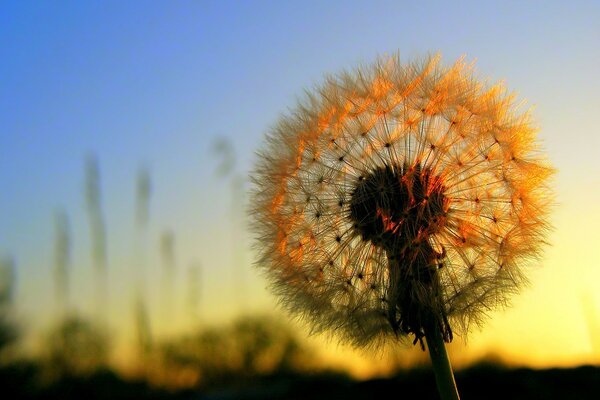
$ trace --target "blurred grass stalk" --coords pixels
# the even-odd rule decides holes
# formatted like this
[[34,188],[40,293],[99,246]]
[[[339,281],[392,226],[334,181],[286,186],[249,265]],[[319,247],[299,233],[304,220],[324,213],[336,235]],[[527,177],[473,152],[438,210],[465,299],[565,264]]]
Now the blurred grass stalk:
[[4,256],[0,258],[0,309],[4,310],[12,305],[14,301],[14,296],[16,284],[16,264],[12,256]]
[[174,300],[175,288],[176,261],[175,252],[175,234],[170,230],[165,230],[160,237],[160,249],[162,261],[164,277],[162,281],[163,287],[163,313],[164,311],[163,321],[165,325],[162,329],[167,328],[169,334],[172,333],[172,328],[177,321],[177,314]]
[[245,186],[246,182],[244,175],[237,171],[236,153],[232,141],[226,137],[216,137],[213,143],[212,148],[220,160],[216,173],[217,178],[228,178],[231,186],[231,229],[230,233],[232,253],[232,264],[231,272],[234,291],[233,296],[237,304],[238,312],[243,313],[247,303],[247,297],[246,282],[243,265],[245,264],[243,244],[247,243],[244,236],[245,228],[243,224],[245,220],[246,194]]
[[64,209],[57,209],[54,215],[55,232],[54,253],[54,281],[55,287],[56,305],[59,319],[64,319],[67,314],[69,306],[69,270],[71,243],[69,229],[69,219]]
[[193,326],[195,326],[198,324],[200,315],[199,314],[200,291],[201,283],[201,266],[199,262],[196,262],[188,268],[188,296],[187,300],[188,310],[188,314]]
[[146,360],[151,352],[153,347],[153,341],[150,317],[148,310],[146,298],[145,280],[147,248],[147,239],[150,214],[150,204],[152,189],[152,183],[150,173],[147,167],[141,167],[138,171],[136,179],[135,208],[136,244],[134,251],[136,262],[135,281],[135,292],[133,302],[133,309],[134,327],[139,354],[142,360],[142,364],[146,365]]
[[95,154],[90,153],[86,158],[85,163],[85,193],[86,207],[90,224],[91,242],[91,250],[92,262],[97,275],[96,285],[97,299],[96,297],[97,318],[102,324],[106,323],[106,311],[108,300],[108,282],[106,238],[106,229],[101,204],[101,194],[99,164]]

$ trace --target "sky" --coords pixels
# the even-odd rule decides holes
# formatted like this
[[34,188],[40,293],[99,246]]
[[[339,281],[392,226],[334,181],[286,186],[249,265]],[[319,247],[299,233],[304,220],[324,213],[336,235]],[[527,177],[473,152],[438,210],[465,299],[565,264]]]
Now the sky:
[[[342,2],[116,1],[17,1],[0,3],[0,257],[13,257],[17,266],[17,307],[22,324],[34,332],[48,326],[56,312],[52,272],[55,242],[54,212],[62,209],[68,216],[71,240],[69,305],[78,311],[92,313],[94,276],[90,254],[90,231],[84,197],[84,160],[91,154],[98,158],[103,210],[107,232],[110,325],[116,330],[128,332],[135,293],[144,292],[155,322],[171,318],[172,329],[185,329],[190,323],[184,307],[191,266],[201,270],[198,318],[204,323],[223,321],[240,312],[269,312],[276,301],[265,289],[265,282],[252,267],[239,180],[245,179],[269,126],[327,74],[373,61],[377,56],[399,52],[404,60],[439,52],[448,65],[462,55],[476,62],[477,75],[492,82],[502,81],[532,108],[540,129],[539,138],[558,172],[554,182],[557,202],[552,221],[555,227],[542,261],[529,269],[530,286],[514,299],[511,309],[493,311],[483,327],[456,343],[454,352],[475,357],[493,354],[516,363],[538,366],[571,365],[600,361],[600,254],[597,250],[600,239],[600,96],[600,3],[593,1],[412,2],[394,1]],[[143,167],[150,173],[152,186],[148,227],[141,232],[135,225],[135,178]],[[165,231],[173,232],[175,242],[174,288],[165,288],[159,241]],[[228,174],[218,174],[223,155],[214,148],[217,138],[226,138],[233,148],[232,169]],[[168,289],[178,294],[168,308],[163,300]],[[331,352],[354,353],[334,346]]]

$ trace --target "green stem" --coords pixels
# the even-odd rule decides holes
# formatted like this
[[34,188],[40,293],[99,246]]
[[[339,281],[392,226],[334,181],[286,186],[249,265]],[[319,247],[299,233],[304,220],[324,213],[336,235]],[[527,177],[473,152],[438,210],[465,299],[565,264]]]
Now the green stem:
[[433,368],[435,375],[437,387],[442,400],[460,400],[456,385],[451,365],[446,351],[445,344],[440,331],[439,327],[435,326],[426,331],[426,339]]

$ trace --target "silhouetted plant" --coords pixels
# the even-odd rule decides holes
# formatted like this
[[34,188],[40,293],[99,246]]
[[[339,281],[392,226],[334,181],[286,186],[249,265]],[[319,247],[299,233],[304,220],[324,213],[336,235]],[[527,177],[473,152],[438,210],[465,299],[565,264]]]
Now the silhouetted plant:
[[58,322],[47,336],[44,345],[44,361],[51,377],[55,378],[72,375],[88,375],[103,367],[108,366],[109,343],[106,333],[89,321],[77,316],[70,316]]
[[69,307],[69,268],[71,252],[71,244],[69,222],[68,216],[64,210],[60,209],[55,211],[54,218],[55,231],[54,246],[54,261],[53,270],[55,295],[58,314],[61,319],[65,317]]
[[7,349],[15,342],[18,337],[18,331],[12,316],[16,276],[14,259],[11,257],[2,257],[0,260],[0,360],[2,362]]
[[88,154],[85,160],[85,188],[84,193],[90,228],[91,258],[96,275],[95,279],[96,289],[96,316],[103,324],[106,323],[106,311],[108,303],[108,272],[107,257],[106,226],[102,208],[102,200],[99,163],[97,157],[93,154]]
[[[172,230],[165,230],[160,237],[160,251],[162,260],[163,272],[163,277],[161,281],[162,287],[162,291],[163,321],[166,323],[164,327],[171,328],[176,319],[177,313],[177,309],[175,299],[175,281],[177,270],[175,243],[176,245],[175,236]],[[170,329],[168,333],[172,333]]]
[[214,140],[211,150],[221,159],[216,171],[217,176],[221,178],[228,178],[231,186],[231,218],[230,245],[232,254],[232,269],[233,295],[238,307],[238,311],[242,310],[246,307],[247,299],[247,286],[244,267],[246,264],[244,246],[245,242],[244,209],[246,202],[246,176],[238,171],[237,157],[235,149],[230,139],[226,137],[219,137]]
[[135,282],[135,297],[133,307],[134,326],[141,363],[144,367],[147,361],[146,359],[152,349],[153,341],[150,317],[146,297],[145,278],[147,257],[147,244],[146,242],[150,217],[150,203],[152,191],[152,183],[149,169],[144,167],[139,169],[136,180],[135,195],[135,222],[136,246],[134,246],[134,252],[136,261]]
[[200,300],[202,293],[201,286],[202,288],[202,267],[200,263],[194,261],[194,264],[189,266],[187,272],[187,291],[186,300],[188,313],[188,317],[192,324],[194,327],[200,318]]
[[180,368],[194,371],[200,384],[205,387],[239,383],[260,376],[301,371],[314,362],[314,354],[300,343],[288,327],[271,317],[242,317],[229,326],[221,328],[211,328],[203,329],[192,335],[164,344],[162,348],[162,359],[166,370],[172,372]]

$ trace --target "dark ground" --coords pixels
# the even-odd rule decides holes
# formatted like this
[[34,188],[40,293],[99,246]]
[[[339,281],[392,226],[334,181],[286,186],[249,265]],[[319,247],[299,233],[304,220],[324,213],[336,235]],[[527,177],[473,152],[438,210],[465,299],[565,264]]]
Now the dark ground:
[[[179,399],[218,400],[239,399],[243,400],[266,399],[348,399],[438,399],[434,378],[430,370],[420,369],[403,372],[392,378],[355,381],[346,376],[332,373],[315,375],[281,374],[241,381],[232,381],[225,385],[218,385],[208,390],[199,389],[195,390],[168,391],[151,387],[146,382],[124,380],[110,371],[98,372],[88,377],[66,377],[52,384],[41,384],[35,365],[23,363],[0,369],[1,399],[72,399],[83,400],[106,399]],[[600,367],[584,366],[578,368],[535,370],[522,368],[512,369],[487,364],[471,367],[456,374],[457,384],[462,399],[600,399]]]

